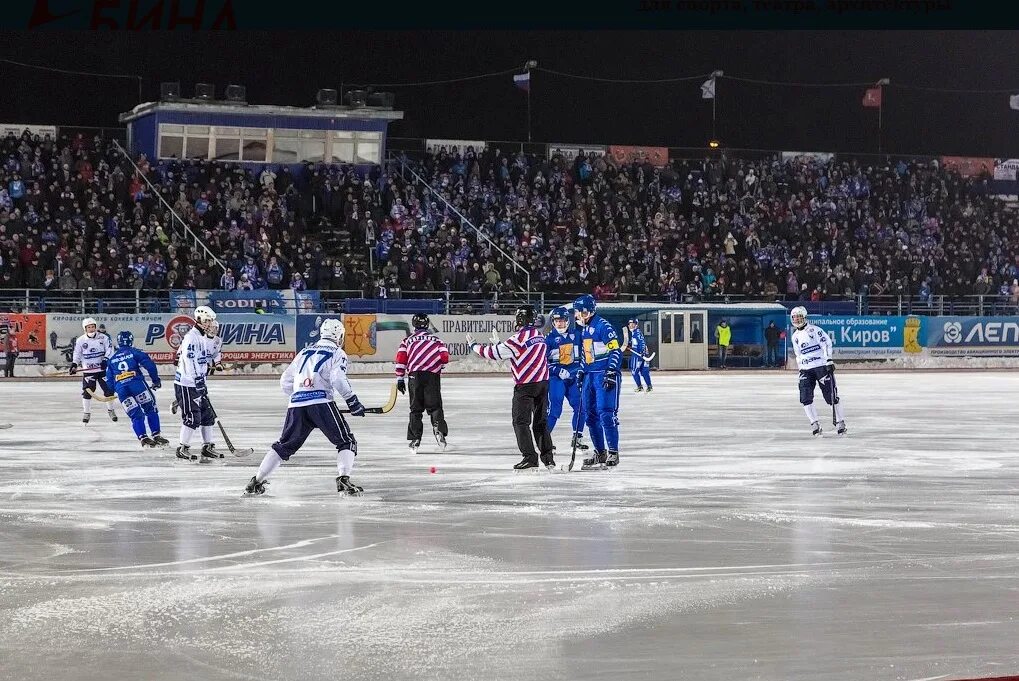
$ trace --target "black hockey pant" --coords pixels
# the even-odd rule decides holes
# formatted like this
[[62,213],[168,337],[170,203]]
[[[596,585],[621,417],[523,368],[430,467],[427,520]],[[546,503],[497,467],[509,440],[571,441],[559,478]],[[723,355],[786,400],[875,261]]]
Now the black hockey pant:
[[441,392],[441,374],[423,371],[410,373],[408,388],[410,403],[410,416],[407,434],[408,441],[421,440],[423,433],[423,412],[428,411],[432,426],[444,436],[448,435],[448,427],[444,417]]
[[512,404],[512,417],[514,430],[519,450],[526,459],[537,461],[538,453],[535,449],[536,442],[543,462],[551,462],[553,455],[553,443],[547,428],[548,390],[548,380],[535,383],[515,385]]

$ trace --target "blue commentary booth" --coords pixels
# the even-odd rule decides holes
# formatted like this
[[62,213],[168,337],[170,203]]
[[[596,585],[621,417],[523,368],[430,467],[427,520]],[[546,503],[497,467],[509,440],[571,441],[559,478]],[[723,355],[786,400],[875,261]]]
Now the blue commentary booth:
[[[704,369],[717,364],[717,349],[714,332],[718,323],[724,318],[732,329],[732,343],[727,364],[734,367],[763,367],[765,349],[764,330],[772,320],[783,331],[788,325],[786,308],[776,303],[702,304],[600,303],[597,309],[624,338],[626,321],[631,318],[637,319],[648,343],[649,351],[657,353],[651,365],[661,370]],[[780,346],[780,352],[784,354],[784,346]]]
[[390,122],[403,118],[403,113],[386,107],[339,107],[311,108],[219,102],[173,101],[144,103],[119,116],[119,120],[127,125],[128,148],[135,157],[143,153],[150,159],[185,159],[231,161],[254,165],[302,165],[306,163],[377,165],[384,159],[387,128]]

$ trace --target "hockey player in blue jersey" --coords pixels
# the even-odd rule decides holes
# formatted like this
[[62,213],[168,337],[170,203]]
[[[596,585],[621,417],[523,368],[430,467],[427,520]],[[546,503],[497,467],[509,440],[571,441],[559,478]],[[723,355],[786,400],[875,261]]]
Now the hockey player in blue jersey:
[[577,322],[582,328],[580,335],[582,345],[580,380],[582,384],[582,403],[595,452],[590,458],[584,460],[582,469],[587,470],[619,465],[619,446],[618,411],[620,384],[621,349],[617,334],[609,322],[595,313],[595,301],[592,295],[585,295],[576,299],[573,304]]
[[142,373],[143,368],[149,375],[153,389],[159,389],[161,385],[156,366],[149,356],[143,351],[133,348],[134,336],[128,331],[122,331],[118,336],[118,348],[108,361],[106,376],[107,383],[115,392],[132,424],[135,433],[143,447],[153,447],[167,445],[169,441],[160,435],[160,423],[156,401]]
[[583,429],[584,419],[580,382],[577,378],[580,367],[580,352],[579,331],[570,327],[571,318],[569,310],[561,306],[553,309],[550,315],[553,328],[545,337],[549,369],[549,391],[548,432],[552,433],[557,422],[562,414],[564,397],[573,410],[571,448],[588,449],[580,441]]
[[638,319],[629,319],[627,325],[630,335],[628,347],[631,353],[630,362],[630,370],[636,384],[635,392],[640,393],[645,390],[642,384],[642,378],[647,387],[645,392],[652,393],[652,385],[650,375],[650,362],[646,359],[648,347],[645,338],[639,328]]

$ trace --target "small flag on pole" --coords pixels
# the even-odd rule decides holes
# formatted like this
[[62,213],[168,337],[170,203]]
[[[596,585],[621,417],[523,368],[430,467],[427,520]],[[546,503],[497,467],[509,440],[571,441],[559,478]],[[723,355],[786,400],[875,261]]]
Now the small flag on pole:
[[873,88],[868,88],[865,92],[862,102],[863,107],[880,108],[882,104],[882,87],[875,87]]
[[514,85],[524,91],[529,93],[530,83],[530,73],[529,71],[522,74],[514,74],[513,79]]
[[707,80],[701,85],[702,99],[715,99],[715,78],[713,77]]
[[1009,108],[1015,110],[1019,110],[1019,95],[1009,95]]

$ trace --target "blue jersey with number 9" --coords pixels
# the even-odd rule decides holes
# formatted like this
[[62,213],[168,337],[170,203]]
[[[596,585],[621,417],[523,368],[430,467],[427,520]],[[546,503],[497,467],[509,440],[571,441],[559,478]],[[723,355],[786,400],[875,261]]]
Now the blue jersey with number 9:
[[150,357],[143,351],[130,347],[120,347],[108,360],[106,377],[108,386],[119,394],[122,392],[127,395],[136,395],[148,389],[142,372],[143,368],[149,375],[154,382],[158,376],[156,366]]

